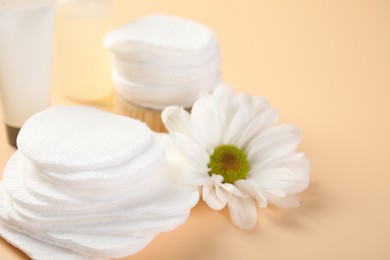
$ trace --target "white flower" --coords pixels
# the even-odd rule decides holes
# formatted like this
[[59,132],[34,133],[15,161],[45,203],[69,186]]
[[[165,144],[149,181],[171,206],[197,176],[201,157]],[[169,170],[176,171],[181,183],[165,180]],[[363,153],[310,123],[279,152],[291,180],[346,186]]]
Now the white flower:
[[204,94],[195,103],[190,114],[181,107],[167,107],[162,114],[163,121],[174,141],[188,161],[182,172],[184,181],[201,187],[203,200],[213,209],[219,210],[228,205],[232,221],[238,228],[249,229],[253,227],[257,220],[257,213],[256,204],[262,208],[266,208],[269,202],[285,208],[298,206],[299,202],[294,195],[302,191],[308,186],[309,178],[309,163],[304,154],[295,151],[301,141],[301,135],[298,129],[291,125],[276,125],[277,117],[277,112],[269,107],[265,100],[245,93],[236,95],[228,85],[219,85],[212,94]]

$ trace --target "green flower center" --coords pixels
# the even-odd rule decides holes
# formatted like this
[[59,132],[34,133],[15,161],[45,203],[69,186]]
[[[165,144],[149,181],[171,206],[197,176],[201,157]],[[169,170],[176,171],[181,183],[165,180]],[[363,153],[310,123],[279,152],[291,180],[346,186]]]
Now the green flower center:
[[233,183],[238,180],[246,178],[249,171],[249,165],[246,154],[240,149],[235,146],[231,145],[221,145],[216,147],[213,153],[210,157],[210,162],[208,166],[210,170],[208,175],[217,174],[223,176],[225,183]]

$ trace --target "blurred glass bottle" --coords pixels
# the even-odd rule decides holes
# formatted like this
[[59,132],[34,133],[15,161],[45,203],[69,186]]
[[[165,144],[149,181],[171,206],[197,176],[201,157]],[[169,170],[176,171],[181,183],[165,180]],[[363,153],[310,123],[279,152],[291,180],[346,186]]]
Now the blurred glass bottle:
[[109,54],[103,47],[102,40],[105,33],[111,29],[111,13],[112,5],[111,0],[59,0],[57,12],[57,52],[60,84],[63,95],[69,98],[80,101],[93,101],[105,98],[112,92],[111,73],[111,68]]

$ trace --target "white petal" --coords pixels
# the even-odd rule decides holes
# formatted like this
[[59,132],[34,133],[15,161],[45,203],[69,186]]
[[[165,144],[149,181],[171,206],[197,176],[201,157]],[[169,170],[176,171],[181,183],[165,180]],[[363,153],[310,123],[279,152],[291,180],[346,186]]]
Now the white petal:
[[229,183],[223,183],[223,178],[222,176],[217,174],[213,174],[211,177],[211,178],[214,182],[214,184],[217,196],[223,201],[225,202],[229,199],[231,195],[242,196],[243,196],[242,192],[236,187],[233,184]]
[[233,100],[235,96],[235,93],[233,89],[229,86],[225,84],[220,84],[214,91],[212,95],[215,101],[216,102],[217,102],[222,110],[226,111],[232,109],[234,109],[232,105],[233,104]]
[[267,207],[268,201],[267,203],[267,198],[262,194],[261,194],[260,190],[257,186],[254,181],[250,179],[245,179],[247,180],[239,180],[235,182],[235,185],[245,194],[251,195],[256,201],[259,207],[263,208]]
[[282,158],[277,158],[273,160],[269,161],[259,161],[254,163],[252,162],[250,166],[250,169],[249,174],[253,174],[264,171],[265,170],[277,168],[282,166],[285,158],[281,157]]
[[206,148],[201,147],[195,140],[189,138],[182,134],[178,133],[175,133],[170,135],[172,138],[175,145],[185,158],[189,160],[195,165],[199,168],[206,172],[208,172],[208,166],[207,166],[209,163],[210,157],[205,149]]
[[202,147],[196,142],[192,141],[194,142],[188,142],[186,145],[185,150],[185,154],[186,154],[188,159],[189,159],[193,162],[200,168],[204,171],[207,172],[209,171],[208,166],[208,165],[210,161],[210,157],[206,150]]
[[249,162],[252,164],[255,164],[260,161],[265,162],[280,157],[288,155],[296,150],[301,140],[301,136],[296,128],[291,126],[282,126],[278,127],[274,127],[271,131],[267,131],[267,133],[262,134],[256,138],[252,142],[249,146],[247,153]]
[[291,185],[291,186],[284,190],[289,194],[293,194],[298,193],[304,190],[308,187],[309,183],[309,177],[310,163],[306,157],[301,153],[300,152],[301,157],[299,159],[285,163],[284,167],[288,168],[291,172],[291,173],[295,178],[294,182]]
[[221,185],[216,184],[215,187],[216,194],[222,201],[227,202],[229,197],[232,195],[227,191],[223,189],[222,189]]
[[210,95],[205,95],[196,101],[192,109],[191,116],[191,124],[192,134],[195,140],[205,148],[206,148],[209,154],[211,154],[217,144],[221,143],[222,133],[222,118],[220,108],[219,110],[218,105]]
[[265,195],[268,199],[273,198],[283,198],[287,196],[287,195],[283,190],[277,189],[265,189],[267,190],[263,191]]
[[257,220],[257,210],[255,204],[253,200],[250,196],[239,197],[235,196],[231,196],[228,202],[228,205],[231,218],[232,221],[235,226],[241,229],[251,229],[256,224]]
[[296,175],[302,177],[308,177],[308,174],[310,170],[310,162],[305,156],[303,153],[292,153],[286,160],[284,164],[284,166],[290,169],[291,169],[295,176]]
[[234,185],[230,183],[222,183],[221,186],[223,189],[236,196],[243,196],[242,192]]
[[242,132],[247,125],[251,120],[251,110],[249,106],[245,103],[241,103],[237,108],[230,122],[228,122],[227,128],[223,138],[223,143],[235,144],[236,145],[238,144],[238,140],[242,133]]
[[285,124],[284,125],[280,125],[274,126],[263,131],[258,135],[257,134],[249,145],[250,147],[253,146],[253,142],[260,140],[274,139],[287,134],[293,134],[297,136],[301,136],[301,134],[299,130],[295,125]]
[[257,186],[262,190],[267,190],[271,189],[284,190],[293,185],[294,183],[297,179],[288,168],[275,168],[275,169],[271,169],[260,172],[255,174],[251,173],[250,176],[251,179],[256,182]]
[[217,183],[222,184],[223,180],[223,177],[221,175],[213,174],[212,173],[211,179],[215,182],[213,183]]
[[260,183],[260,181],[273,180],[271,179],[276,180],[291,181],[298,177],[293,174],[292,170],[286,167],[278,167],[276,168],[268,169],[258,172],[254,172],[250,171],[249,175],[251,179],[258,180]]
[[266,170],[271,169],[282,167],[286,167],[284,166],[288,163],[287,158],[296,153],[292,153],[288,155],[276,158],[272,158],[272,160],[264,160],[258,159],[250,163],[250,173],[252,174]]
[[294,208],[300,206],[300,200],[295,196],[287,196],[283,198],[270,198],[270,202],[273,204],[282,208]]
[[235,97],[235,93],[233,89],[229,86],[225,84],[220,84],[215,90],[212,95],[214,100],[218,105],[219,109],[220,109],[222,118],[221,117],[222,124],[221,126],[223,130],[227,128],[229,124],[235,113],[235,108],[233,104],[233,101]]
[[207,199],[212,188],[214,188],[214,184],[213,182],[209,180],[209,181],[202,186],[202,196],[205,201],[207,200],[205,199]]
[[268,101],[261,97],[255,96],[252,101],[253,102],[254,110],[256,114],[256,115],[268,109],[269,107]]
[[256,166],[251,166],[249,174],[260,186],[258,187],[261,189],[282,189],[284,193],[289,194],[293,194],[298,193],[304,190],[308,187],[309,183],[309,172],[310,166],[309,162],[303,154],[299,153],[297,154],[293,154],[288,157],[284,159],[276,160],[280,166],[273,166],[269,168],[263,166],[267,164],[261,164],[260,167]]
[[251,107],[253,107],[253,98],[250,94],[243,92],[245,93],[240,93],[236,95],[233,101],[234,106],[238,107],[239,106],[244,103]]
[[276,197],[281,198],[286,197],[288,193],[288,190],[292,188],[299,183],[300,179],[293,175],[290,169],[286,168],[276,168],[274,169],[270,169],[256,173],[250,172],[250,179],[255,185],[260,192],[268,199]]
[[182,172],[182,177],[184,182],[187,183],[200,186],[203,185],[204,185],[208,182],[210,177],[206,171],[206,173],[204,172],[200,169],[191,165],[186,165],[188,166],[185,166]]
[[[215,177],[217,178],[211,177],[212,180],[207,184],[203,186],[202,191],[202,197],[209,207],[215,210],[219,210],[223,209],[226,205],[227,201],[225,196],[219,197],[216,191],[216,185],[220,185],[219,184],[222,179],[222,178]],[[218,181],[214,181],[215,178],[219,180]]]
[[206,199],[203,197],[204,200],[209,207],[215,210],[222,210],[226,205],[226,201],[221,200],[217,195],[215,191],[215,189],[212,189],[209,194],[207,198]]
[[188,112],[181,107],[173,106],[169,106],[171,107],[166,107],[162,112],[161,117],[163,122],[169,133],[180,133],[188,137],[192,136],[191,135],[190,122],[190,116]]
[[250,107],[251,113],[251,117],[257,116],[259,114],[267,109],[268,109],[268,103],[264,98],[256,96],[251,96],[250,94],[246,93],[239,93],[234,99],[234,106],[238,106],[243,103],[247,104],[248,107]]
[[246,149],[252,140],[258,135],[262,132],[266,130],[271,126],[273,126],[276,122],[278,118],[278,114],[276,110],[269,109],[261,113],[255,117],[249,123],[241,134],[241,135],[238,142],[237,141],[237,146]]
[[306,178],[301,178],[297,180],[295,180],[291,185],[287,188],[283,190],[288,194],[295,194],[303,191],[308,187],[309,183],[309,179],[308,177]]

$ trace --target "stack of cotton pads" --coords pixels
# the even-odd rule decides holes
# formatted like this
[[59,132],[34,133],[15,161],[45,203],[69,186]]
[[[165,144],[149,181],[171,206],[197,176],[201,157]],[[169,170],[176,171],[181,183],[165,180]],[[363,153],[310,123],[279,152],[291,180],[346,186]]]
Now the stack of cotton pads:
[[62,259],[119,258],[135,253],[145,247],[158,233],[170,230],[185,222],[191,209],[199,199],[197,191],[183,186],[173,178],[167,168],[165,160],[164,149],[160,139],[149,130],[146,125],[138,121],[86,107],[55,107],[34,115],[25,123],[18,137],[18,150],[9,161],[4,172],[3,181],[0,186],[0,235],[22,249],[33,258],[42,259]]
[[144,107],[160,110],[169,105],[178,105],[190,108],[202,90],[213,90],[220,82],[220,52],[218,43],[214,34],[211,30],[200,24],[192,21],[177,17],[156,14],[143,17],[129,22],[123,26],[107,34],[104,40],[104,45],[112,52],[113,74],[113,79],[117,92],[123,97],[132,103]]
[[119,28],[107,34],[104,39],[104,44],[112,53],[112,77],[117,94],[131,105],[151,110],[162,111],[166,106],[175,105],[191,108],[201,92],[211,91],[221,82],[220,67],[220,51],[218,42],[215,35],[211,30],[196,22],[177,17],[157,14],[147,16],[131,21]]

